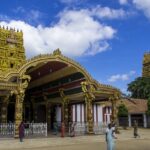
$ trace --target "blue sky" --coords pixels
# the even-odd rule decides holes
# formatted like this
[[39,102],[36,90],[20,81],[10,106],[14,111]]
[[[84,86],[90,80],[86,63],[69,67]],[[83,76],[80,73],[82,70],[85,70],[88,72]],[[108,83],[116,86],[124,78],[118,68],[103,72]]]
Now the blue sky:
[[142,61],[144,53],[150,49],[150,0],[41,0],[1,0],[0,11],[0,25],[2,26],[15,27],[16,29],[23,30],[24,34],[24,44],[27,57],[29,58],[41,53],[51,53],[54,49],[60,48],[63,54],[76,60],[97,80],[101,83],[113,85],[121,90],[121,91],[126,92],[127,84],[139,76],[141,76],[142,70]]

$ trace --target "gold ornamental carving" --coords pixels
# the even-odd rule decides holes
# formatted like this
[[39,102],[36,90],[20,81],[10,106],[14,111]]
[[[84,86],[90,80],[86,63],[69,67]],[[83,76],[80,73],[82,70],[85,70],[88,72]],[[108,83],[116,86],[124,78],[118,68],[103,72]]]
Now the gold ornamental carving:
[[95,97],[94,93],[96,89],[95,88],[93,84],[87,81],[83,81],[82,83],[81,81],[82,92],[83,90],[85,100],[86,108],[86,119],[87,117],[86,121],[88,122],[88,131],[90,134],[93,133],[93,121],[92,112],[93,114],[92,109],[92,102],[94,101]]
[[112,107],[112,115],[111,122],[116,123],[117,123],[117,114],[118,110],[117,109],[117,102],[119,101],[120,97],[120,93],[114,93],[114,95],[109,98],[110,103],[111,101]]
[[60,90],[59,88],[60,96],[62,99],[62,107],[63,113],[62,117],[63,115],[63,120],[66,126],[67,124],[68,126],[68,117],[69,119],[68,112],[68,108],[69,100],[65,94],[64,93],[64,89],[61,88]]
[[23,75],[19,77],[18,82],[18,87],[16,89],[11,91],[12,96],[13,95],[15,95],[16,100],[15,105],[15,137],[18,137],[18,130],[19,124],[20,124],[22,120],[23,108],[23,103],[25,95],[25,91],[27,87],[30,80],[30,76],[27,75]]
[[3,123],[7,123],[7,109],[9,101],[9,95],[5,96],[4,95],[2,103],[1,116],[1,120],[2,118],[1,122]]

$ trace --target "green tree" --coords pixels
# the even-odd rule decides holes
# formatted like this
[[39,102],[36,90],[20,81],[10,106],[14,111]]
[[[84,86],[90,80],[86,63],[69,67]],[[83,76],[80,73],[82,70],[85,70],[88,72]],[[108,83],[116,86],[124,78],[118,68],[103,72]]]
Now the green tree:
[[120,104],[118,108],[118,117],[127,117],[128,115],[128,110],[124,104]]
[[128,84],[128,91],[131,92],[131,97],[133,98],[137,98],[148,99],[148,98],[150,95],[150,78],[148,77],[139,77],[135,79],[135,80]]

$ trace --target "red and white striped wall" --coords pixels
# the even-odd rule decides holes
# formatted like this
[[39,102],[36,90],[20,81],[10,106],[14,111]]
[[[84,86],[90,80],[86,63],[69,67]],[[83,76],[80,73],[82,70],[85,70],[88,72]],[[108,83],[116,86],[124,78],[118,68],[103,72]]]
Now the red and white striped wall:
[[85,114],[84,116],[85,112],[84,114],[85,110],[84,104],[73,104],[72,107],[72,121],[75,122],[84,122],[85,120]]
[[103,122],[103,107],[102,106],[98,104],[94,104],[93,107],[93,119],[94,123]]
[[103,108],[103,122],[106,124],[110,123],[111,121],[112,110],[111,107],[107,107],[109,106]]
[[[107,106],[105,107],[99,104],[93,104],[93,122],[95,123],[102,122],[106,124],[110,123],[111,121],[111,117],[112,111],[111,107]],[[85,105],[83,104],[73,104],[71,107],[72,121],[75,122],[83,122],[87,119],[84,118],[86,117],[85,112]],[[56,106],[56,121],[61,122],[61,116],[62,118],[61,110],[61,106]]]

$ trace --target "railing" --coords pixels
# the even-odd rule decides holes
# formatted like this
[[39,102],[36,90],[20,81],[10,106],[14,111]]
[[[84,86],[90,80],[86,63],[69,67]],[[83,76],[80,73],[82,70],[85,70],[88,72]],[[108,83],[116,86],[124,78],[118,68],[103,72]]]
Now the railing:
[[[35,137],[42,136],[47,136],[47,123],[26,123],[24,124],[25,126],[25,137],[33,137],[31,136]],[[74,132],[73,130],[75,136],[82,135],[84,135],[88,133],[88,123],[84,122],[72,122],[74,123],[69,123],[69,135],[71,135],[72,129],[71,130],[72,126],[74,128]],[[14,137],[15,131],[14,132],[15,128],[15,124],[11,123],[1,123],[0,126],[0,137]],[[104,123],[100,122],[93,124],[93,128],[94,134],[104,134],[106,129],[106,127]]]
[[[85,135],[87,132],[88,127],[88,123],[82,122],[72,122],[74,123],[69,123],[69,135],[73,134],[71,132],[74,132],[75,137],[76,136],[81,135]],[[73,131],[72,130],[73,127]]]
[[98,123],[94,122],[93,127],[94,134],[105,134],[106,129],[106,125],[102,122],[96,122]]
[[25,136],[47,136],[47,123],[25,123]]
[[[24,124],[25,128],[25,137],[32,136],[47,136],[47,123],[26,123]],[[13,123],[1,123],[0,126],[0,137],[14,137],[15,131],[15,124]]]
[[[74,128],[74,131],[73,131],[75,135],[76,136],[80,135],[84,135],[88,133],[88,123],[86,122],[72,122],[74,123],[69,123],[69,135],[73,134],[70,132],[72,132],[72,128]],[[94,134],[105,134],[106,129],[106,125],[102,122],[97,122],[99,123],[93,123],[93,130]]]
[[0,137],[13,137],[15,132],[14,129],[15,129],[15,125],[12,123],[0,123]]

